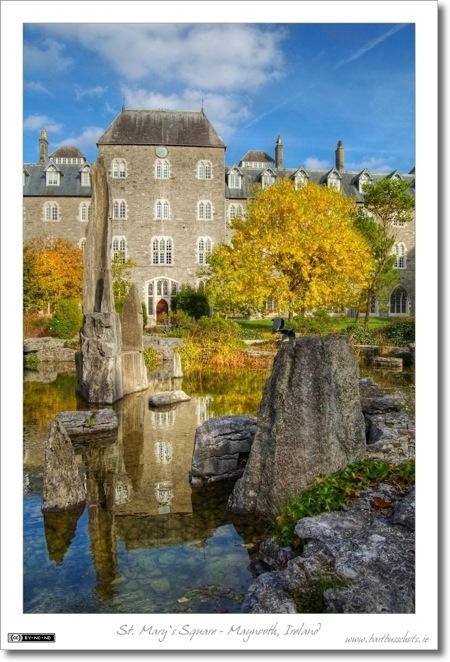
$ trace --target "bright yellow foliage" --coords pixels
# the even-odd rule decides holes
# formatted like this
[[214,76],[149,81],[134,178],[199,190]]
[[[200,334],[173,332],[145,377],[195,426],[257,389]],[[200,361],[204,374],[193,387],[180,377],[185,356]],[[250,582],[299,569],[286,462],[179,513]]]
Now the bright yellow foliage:
[[364,287],[371,264],[370,252],[367,242],[354,225],[355,203],[333,189],[309,183],[296,190],[290,180],[282,179],[268,188],[260,190],[249,203],[247,218],[233,220],[232,245],[220,245],[213,251],[210,261],[211,277],[207,288],[211,303],[217,309],[227,311],[249,308],[262,309],[268,298],[276,299],[280,312],[296,313],[312,309],[338,307],[351,304],[359,290]]

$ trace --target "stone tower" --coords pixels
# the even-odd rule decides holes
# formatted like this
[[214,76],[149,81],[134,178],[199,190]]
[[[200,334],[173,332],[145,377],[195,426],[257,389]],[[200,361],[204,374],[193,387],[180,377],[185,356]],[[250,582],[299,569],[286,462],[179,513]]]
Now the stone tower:
[[345,168],[344,159],[344,148],[343,144],[341,140],[338,141],[337,147],[335,151],[335,165],[337,170],[341,172],[343,172]]
[[47,133],[45,129],[42,129],[40,134],[39,145],[39,163],[45,165],[48,161],[48,146]]
[[276,143],[275,150],[275,164],[276,168],[283,168],[283,144],[280,136],[279,136]]

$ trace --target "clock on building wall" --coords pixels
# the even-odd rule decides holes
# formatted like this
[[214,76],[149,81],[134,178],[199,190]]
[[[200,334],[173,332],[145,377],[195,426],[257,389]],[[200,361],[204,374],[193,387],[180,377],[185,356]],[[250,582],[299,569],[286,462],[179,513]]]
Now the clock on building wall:
[[160,158],[164,158],[167,156],[168,152],[167,148],[163,146],[158,146],[155,151],[156,155]]

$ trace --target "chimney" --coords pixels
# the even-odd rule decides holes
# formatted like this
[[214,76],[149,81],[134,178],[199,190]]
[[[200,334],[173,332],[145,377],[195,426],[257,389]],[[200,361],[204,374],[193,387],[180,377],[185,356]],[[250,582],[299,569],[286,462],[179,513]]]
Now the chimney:
[[280,136],[279,136],[276,143],[275,150],[275,165],[277,169],[279,168],[283,168],[283,144]]
[[341,172],[344,171],[344,148],[343,144],[341,140],[340,139],[337,145],[337,149],[335,151],[335,166],[337,170]]
[[48,147],[47,134],[45,129],[42,129],[40,134],[39,147],[39,164],[46,164],[48,161]]

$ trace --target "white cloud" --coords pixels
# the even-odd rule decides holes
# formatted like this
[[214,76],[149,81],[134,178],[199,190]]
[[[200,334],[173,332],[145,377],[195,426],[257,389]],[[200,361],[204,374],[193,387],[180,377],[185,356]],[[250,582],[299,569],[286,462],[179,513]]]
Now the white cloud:
[[202,93],[198,90],[186,90],[180,95],[175,94],[165,95],[152,92],[142,88],[134,90],[124,86],[122,91],[124,96],[126,108],[135,109],[155,109],[188,110],[200,111],[203,105],[205,114],[220,136],[226,141],[235,131],[239,122],[248,120],[250,116],[250,110],[238,96],[229,94]]
[[24,119],[24,130],[35,131],[44,128],[46,129],[47,133],[60,133],[64,125],[53,120],[49,117],[45,115],[31,115]]
[[316,157],[307,157],[304,162],[305,168],[314,170],[316,169],[318,170],[331,169],[330,161],[325,160],[321,160]]
[[41,26],[55,37],[70,39],[106,60],[120,76],[129,81],[138,81],[152,76],[164,81],[209,90],[221,89],[226,91],[256,89],[270,80],[281,76],[284,68],[284,63],[281,47],[285,32],[281,27],[240,24],[82,24],[50,24]]
[[32,92],[41,93],[49,95],[51,95],[51,94],[45,86],[38,82],[30,81],[24,83],[24,88]]
[[77,136],[71,137],[63,140],[57,143],[57,148],[68,145],[78,147],[82,151],[92,150],[106,129],[94,126],[83,127],[82,133]]
[[107,87],[98,86],[91,88],[86,88],[84,89],[77,85],[75,85],[75,93],[77,102],[87,96],[90,97],[99,97],[107,91]]
[[65,45],[58,42],[52,39],[45,39],[41,48],[33,44],[27,43],[24,44],[24,61],[25,67],[28,72],[44,72],[50,75],[62,73],[72,64],[72,58],[63,56]]
[[351,171],[359,172],[366,168],[371,172],[375,173],[378,172],[391,172],[395,170],[395,168],[392,163],[389,159],[374,157],[368,157],[364,158],[357,162],[349,162],[347,165],[347,169]]

